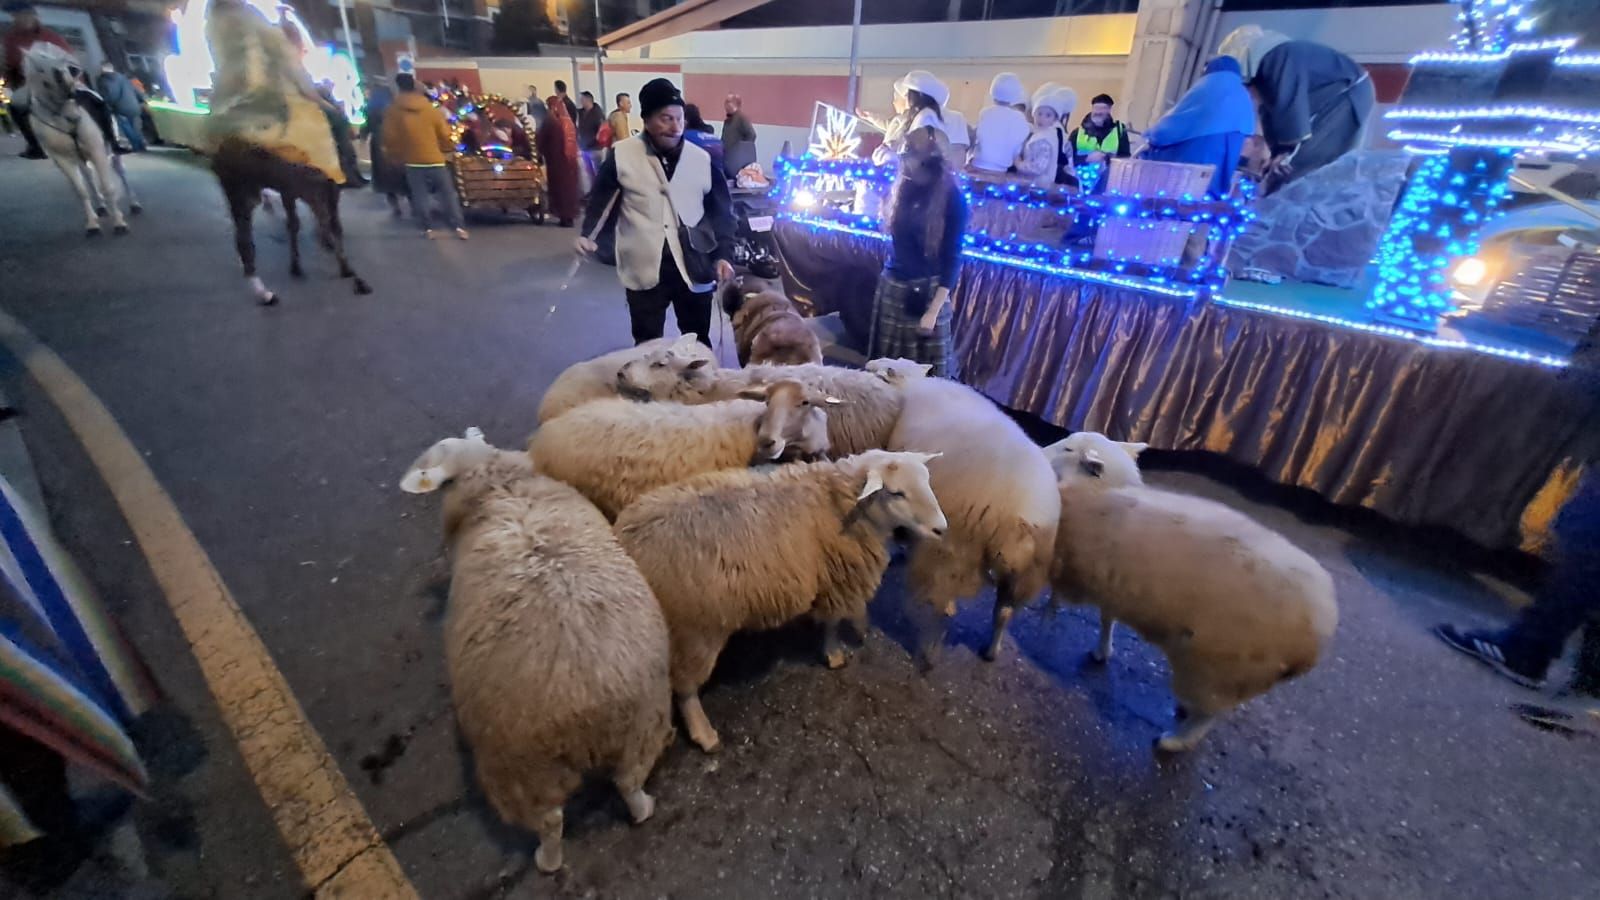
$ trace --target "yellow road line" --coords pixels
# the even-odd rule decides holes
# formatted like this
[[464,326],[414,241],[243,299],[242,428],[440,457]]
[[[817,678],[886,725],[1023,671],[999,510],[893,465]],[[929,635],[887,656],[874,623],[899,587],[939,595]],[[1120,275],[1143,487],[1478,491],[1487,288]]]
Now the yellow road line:
[[197,659],[209,687],[268,808],[306,883],[318,897],[415,898],[415,891],[312,726],[256,633],[152,472],[105,407],[59,356],[44,346],[17,320],[0,310],[0,338],[46,392],[82,444],[114,496]]

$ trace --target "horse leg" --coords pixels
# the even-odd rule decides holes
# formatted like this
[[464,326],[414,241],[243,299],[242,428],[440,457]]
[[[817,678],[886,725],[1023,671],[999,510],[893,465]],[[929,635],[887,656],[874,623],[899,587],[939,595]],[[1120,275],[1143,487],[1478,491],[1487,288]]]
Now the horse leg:
[[98,218],[107,215],[106,201],[95,180],[92,168],[86,159],[79,158],[76,163],[76,167],[83,178],[88,189],[91,203]]
[[354,290],[357,295],[371,294],[371,287],[353,271],[348,262],[344,248],[342,225],[339,215],[340,187],[330,181],[324,187],[321,193],[323,203],[319,206],[313,205],[313,211],[317,215],[319,231],[323,239],[324,245],[330,249],[338,262],[340,278],[354,278]]
[[111,158],[112,167],[118,178],[122,192],[129,202],[129,213],[136,216],[142,212],[142,206],[128,181],[122,157],[114,154]]
[[292,277],[303,278],[305,274],[302,267],[298,239],[300,227],[296,197],[291,194],[282,194],[283,206],[290,253],[290,273]]
[[86,151],[87,158],[92,167],[95,184],[104,199],[108,215],[113,226],[113,233],[117,235],[128,234],[128,226],[121,207],[121,192],[110,161],[111,154],[101,142],[91,139],[83,142],[88,144]]
[[252,221],[254,206],[259,200],[259,192],[250,189],[230,188],[225,185],[225,190],[233,223],[236,248],[245,275],[258,302],[262,305],[272,305],[278,301],[278,296],[268,289],[256,274],[255,249],[253,242]]
[[79,196],[82,203],[86,219],[85,234],[90,237],[101,236],[101,225],[95,211],[83,173],[79,169],[75,157],[70,159],[63,155],[48,153],[49,158],[53,161]]

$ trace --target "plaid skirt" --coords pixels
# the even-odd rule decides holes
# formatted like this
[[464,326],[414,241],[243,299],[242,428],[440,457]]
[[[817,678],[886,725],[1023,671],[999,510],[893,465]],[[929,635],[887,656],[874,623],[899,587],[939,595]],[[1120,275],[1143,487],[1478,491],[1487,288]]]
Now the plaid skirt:
[[868,344],[868,359],[887,358],[902,358],[932,366],[930,376],[956,378],[954,361],[949,356],[953,303],[947,302],[938,314],[934,334],[925,337],[919,332],[920,316],[909,312],[906,307],[908,299],[923,291],[930,297],[937,287],[936,278],[902,281],[885,272],[880,275],[874,298],[872,326]]

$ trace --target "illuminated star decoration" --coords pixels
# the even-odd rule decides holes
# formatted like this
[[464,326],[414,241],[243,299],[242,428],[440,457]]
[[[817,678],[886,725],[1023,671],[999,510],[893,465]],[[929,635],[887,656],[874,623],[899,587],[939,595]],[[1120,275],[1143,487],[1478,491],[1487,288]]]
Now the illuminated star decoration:
[[824,106],[825,115],[820,122],[814,123],[811,142],[808,148],[808,155],[825,160],[834,160],[856,158],[861,139],[856,132],[859,119],[836,107]]

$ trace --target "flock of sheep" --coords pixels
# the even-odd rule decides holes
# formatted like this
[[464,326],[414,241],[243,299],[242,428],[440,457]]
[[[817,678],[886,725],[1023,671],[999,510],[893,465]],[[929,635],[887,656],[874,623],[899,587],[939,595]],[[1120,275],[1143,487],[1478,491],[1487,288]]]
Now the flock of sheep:
[[[993,635],[984,656],[994,659],[1013,611],[1052,585],[1057,599],[1098,604],[1102,623],[1096,659],[1109,656],[1113,624],[1122,620],[1167,654],[1182,724],[1158,742],[1165,752],[1191,749],[1221,713],[1313,667],[1337,623],[1332,579],[1315,560],[1282,537],[1223,505],[1143,486],[1136,460],[1142,448],[1083,432],[1042,450],[1007,416],[975,391],[900,360],[876,360],[864,371],[817,364],[763,364],[795,349],[737,329],[752,365],[723,370],[692,336],[622,350],[572,366],[548,390],[527,453],[494,449],[475,428],[431,446],[405,473],[400,487],[416,494],[442,489],[444,531],[454,562],[444,641],[457,716],[488,799],[504,819],[538,833],[537,867],[551,873],[562,866],[563,805],[588,772],[610,776],[638,823],[655,810],[644,783],[673,735],[673,699],[691,741],[708,754],[721,745],[698,697],[730,635],[810,618],[824,625],[823,657],[830,669],[846,665],[843,623],[865,634],[868,607],[890,563],[889,543],[905,540],[908,589],[942,623],[988,582],[996,587]],[[926,628],[920,654],[925,665],[943,639],[943,626]],[[786,315],[746,317],[763,329]]]

